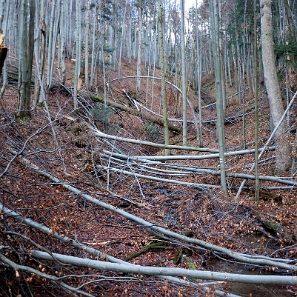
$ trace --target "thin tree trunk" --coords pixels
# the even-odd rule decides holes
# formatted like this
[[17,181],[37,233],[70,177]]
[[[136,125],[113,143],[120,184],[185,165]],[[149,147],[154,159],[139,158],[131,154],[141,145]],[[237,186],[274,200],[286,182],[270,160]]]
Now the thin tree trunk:
[[66,70],[65,59],[66,51],[65,53],[66,47],[66,29],[65,25],[66,21],[65,8],[65,0],[61,0],[61,9],[60,28],[60,46],[59,53],[60,57],[59,62],[61,69],[61,76],[62,84],[64,85],[66,81]]
[[185,16],[185,5],[184,0],[180,0],[181,20],[181,33],[180,31],[181,37],[181,64],[182,84],[182,105],[183,125],[183,145],[187,145],[187,93],[186,72],[186,67],[185,46]]
[[73,99],[74,101],[74,109],[75,111],[78,107],[78,102],[77,98],[78,84],[80,75],[81,65],[81,2],[80,0],[76,0],[76,53],[75,68],[74,87]]
[[253,49],[254,71],[254,86],[255,108],[255,202],[257,206],[259,203],[259,184],[260,186],[259,180],[258,155],[259,141],[258,143],[259,137],[259,115],[258,108],[259,110],[258,93],[258,69],[257,48],[257,21],[256,4],[256,0],[254,0],[253,6],[254,10],[254,32],[253,30],[254,38]]
[[[163,9],[162,0],[158,0],[159,10],[158,9],[159,28],[158,26],[159,32],[160,51],[161,73],[161,93],[163,109],[164,123],[164,133],[165,145],[169,145],[170,142],[169,137],[168,116],[168,110],[166,92],[166,75],[165,62],[164,41],[164,37],[163,33],[164,29],[164,22]],[[165,155],[171,154],[169,149],[165,149]]]
[[221,184],[223,192],[227,194],[226,176],[225,167],[225,155],[224,157],[225,149],[225,142],[224,119],[223,97],[222,94],[221,63],[219,43],[219,25],[218,8],[218,4],[217,0],[212,0],[214,1],[210,1],[210,10],[211,32],[212,45],[214,60],[215,75],[216,93],[217,120],[217,131],[220,156],[221,180]]
[[[35,10],[35,0],[25,1],[27,0],[21,0],[21,7],[19,25],[20,32],[19,49],[19,67],[18,96],[17,117],[22,118],[20,119],[30,116],[31,86],[32,72],[32,68],[34,48],[34,32]],[[28,19],[28,13],[30,17]]]
[[90,88],[89,79],[89,49],[90,23],[90,0],[87,0],[86,7],[86,25],[85,44],[85,83],[86,87],[89,91]]
[[137,60],[137,70],[136,77],[137,75],[136,86],[136,92],[139,92],[140,90],[141,84],[141,80],[140,78],[141,74],[141,70],[142,52],[142,37],[143,31],[142,33],[143,11],[143,2],[142,0],[137,4],[139,5],[138,12],[138,41]]

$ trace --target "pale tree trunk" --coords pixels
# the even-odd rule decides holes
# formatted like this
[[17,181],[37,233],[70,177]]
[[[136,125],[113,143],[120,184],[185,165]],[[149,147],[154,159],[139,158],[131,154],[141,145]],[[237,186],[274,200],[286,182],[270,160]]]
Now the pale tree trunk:
[[80,75],[81,61],[81,5],[81,1],[80,0],[76,0],[76,55],[74,83],[74,91],[73,95],[74,103],[74,110],[78,109],[78,104],[77,95],[79,79]]
[[215,74],[216,96],[217,121],[217,130],[219,149],[220,157],[221,179],[221,184],[223,192],[227,194],[225,159],[224,152],[225,154],[225,142],[224,119],[224,109],[222,89],[222,81],[221,74],[222,76],[221,65],[221,60],[219,42],[219,25],[218,4],[218,0],[210,1],[210,13],[211,33],[211,37],[214,65]]
[[181,33],[180,31],[181,37],[181,58],[182,88],[182,102],[183,126],[183,145],[187,145],[187,95],[186,74],[186,68],[185,47],[185,4],[184,0],[180,0],[181,20]]
[[48,28],[48,33],[49,35],[48,46],[47,77],[47,85],[46,89],[48,90],[51,88],[53,76],[56,47],[56,43],[58,30],[58,26],[60,15],[60,5],[58,5],[57,0],[56,0],[52,2],[52,6],[51,15]]
[[97,25],[98,21],[97,20],[97,16],[99,4],[96,1],[94,9],[95,11],[93,15],[92,13],[93,18],[92,45],[91,65],[90,87],[91,88],[93,88],[95,83],[96,67],[96,65],[98,57],[98,46],[97,33],[96,35],[97,29]]
[[89,78],[89,49],[90,23],[90,0],[87,0],[86,7],[86,25],[85,44],[85,84],[87,89],[90,89]]
[[[158,14],[158,19],[159,23],[158,25],[159,33],[160,53],[161,75],[161,93],[163,109],[164,123],[164,133],[165,145],[169,145],[169,136],[168,117],[168,110],[166,94],[166,83],[165,78],[166,80],[165,73],[166,75],[165,62],[164,44],[163,27],[164,18],[163,13],[163,9],[162,0],[158,0],[158,7],[159,5]],[[165,149],[165,155],[171,154],[169,149]]]
[[138,12],[138,41],[137,60],[137,72],[136,77],[137,75],[136,87],[136,91],[139,92],[141,85],[141,77],[140,79],[141,74],[141,70],[142,52],[142,34],[143,10],[143,1],[141,0],[138,5],[139,5]]
[[42,102],[44,98],[40,94],[41,84],[43,84],[44,70],[45,59],[46,43],[46,28],[45,17],[44,13],[45,9],[44,0],[42,0],[37,3],[36,16],[36,20],[39,21],[38,26],[38,32],[37,37],[35,43],[35,52],[36,50],[35,59],[37,64],[38,62],[39,66],[41,79],[39,81],[37,73],[35,73],[35,79],[34,102],[34,110],[37,106],[37,104]]
[[119,48],[118,63],[118,75],[120,75],[121,74],[122,60],[123,44],[126,37],[125,37],[127,32],[126,31],[126,24],[127,20],[126,18],[127,2],[125,5],[123,16],[122,25],[121,23],[122,30],[121,35]]
[[202,64],[202,55],[200,51],[200,46],[198,26],[198,19],[197,8],[198,8],[197,4],[197,0],[196,1],[195,5],[196,11],[195,18],[196,38],[196,55],[197,59],[196,63],[197,71],[197,81],[198,101],[198,107],[199,115],[198,113],[199,125],[199,147],[203,147],[202,126],[203,128],[202,121],[202,114],[201,85]]
[[[10,3],[12,2],[5,0],[0,2],[1,25],[0,28],[3,30],[4,38],[7,33],[8,23],[8,17],[10,13]],[[8,84],[7,65],[7,61],[5,58],[3,67],[1,70],[2,70],[2,79],[3,77],[2,86],[0,92],[0,98],[2,98],[5,92],[5,90]],[[7,48],[5,51],[5,56],[6,58],[7,52]]]
[[256,2],[258,0],[254,0],[253,6],[254,10],[254,28],[253,35],[254,39],[253,48],[254,72],[254,86],[255,108],[255,201],[256,205],[258,205],[260,201],[259,194],[259,188],[260,184],[259,179],[259,164],[258,160],[259,140],[259,115],[258,108],[259,110],[258,81],[258,73],[259,75],[258,66],[257,45],[257,23]]
[[65,84],[66,80],[66,70],[65,59],[66,51],[65,53],[66,47],[66,28],[65,24],[66,20],[65,9],[65,0],[61,0],[61,8],[60,27],[60,39],[59,58],[59,63],[61,72],[61,76],[62,84]]
[[30,109],[32,69],[34,46],[34,31],[35,9],[35,0],[25,1],[27,0],[22,0],[20,4],[19,33],[20,31],[19,42],[19,66],[18,89],[18,96],[17,117],[21,118],[25,118],[30,116]]
[[[260,0],[261,14],[261,32],[262,54],[263,67],[266,89],[268,94],[270,109],[273,124],[275,127],[280,120],[284,112],[284,108],[282,101],[280,89],[275,62],[274,54],[273,33],[272,25],[271,0]],[[282,172],[288,170],[290,167],[292,162],[291,155],[292,150],[287,132],[288,130],[288,125],[284,120],[279,127],[275,135],[276,147],[276,170]]]

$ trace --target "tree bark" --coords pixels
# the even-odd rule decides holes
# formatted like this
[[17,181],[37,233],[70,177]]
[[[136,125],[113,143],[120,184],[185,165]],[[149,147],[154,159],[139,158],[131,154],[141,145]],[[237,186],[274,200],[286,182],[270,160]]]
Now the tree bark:
[[[163,109],[164,123],[164,131],[165,145],[169,145],[170,142],[169,137],[169,133],[168,114],[168,110],[166,92],[166,75],[165,62],[164,41],[164,24],[163,7],[162,0],[159,0],[158,3],[159,8],[158,9],[158,27],[159,31],[160,53],[161,75],[161,93]],[[165,155],[169,155],[170,154],[170,150],[166,149],[165,150]]]
[[[111,101],[106,101],[106,103],[109,107],[110,106],[117,108],[121,110],[129,113],[133,115],[138,116],[141,118],[143,118],[161,126],[164,126],[164,121],[161,119],[148,114],[142,113],[142,112],[125,106]],[[167,123],[168,127],[168,129],[173,131],[176,133],[180,133],[180,128],[174,126]],[[104,104],[105,102],[105,100],[101,97],[95,96],[91,96],[91,98],[95,101],[100,102]],[[168,123],[168,118],[167,121]]]
[[[22,0],[21,3],[20,19],[19,26],[20,31],[19,44],[19,68],[18,91],[18,98],[17,117],[21,118],[25,118],[30,116],[30,99],[32,71],[33,58],[34,46],[34,31],[35,9],[35,0],[30,0],[28,6],[28,1]],[[30,18],[27,18],[29,14]]]
[[215,77],[216,93],[217,118],[217,130],[218,140],[220,155],[221,179],[221,184],[223,192],[227,194],[226,176],[225,161],[225,155],[224,157],[225,149],[224,112],[223,96],[222,91],[222,82],[221,61],[219,43],[219,25],[218,4],[218,0],[210,1],[210,10],[211,32],[211,36],[212,48],[214,60]]
[[182,105],[183,125],[183,145],[187,145],[187,86],[186,79],[186,65],[185,44],[185,2],[184,0],[180,0],[181,20],[181,33],[180,31],[181,37],[181,64],[182,84]]
[[[284,112],[284,107],[282,103],[282,100],[275,62],[273,42],[272,14],[271,9],[271,0],[260,0],[261,18],[261,33],[262,55],[265,83],[268,95],[271,115],[274,128],[280,120]],[[287,132],[288,130],[288,125],[284,120],[276,132],[275,136],[276,146],[276,170],[282,172],[287,171],[290,167],[292,162],[291,155],[292,150]]]

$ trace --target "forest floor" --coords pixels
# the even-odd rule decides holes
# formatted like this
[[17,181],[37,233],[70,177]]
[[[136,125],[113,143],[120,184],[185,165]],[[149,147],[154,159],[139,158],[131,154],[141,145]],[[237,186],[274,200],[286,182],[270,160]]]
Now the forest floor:
[[[227,178],[229,193],[227,198],[220,191],[220,177],[216,174],[189,172],[181,174],[180,166],[218,171],[219,158],[195,160],[169,160],[156,164],[142,163],[138,160],[123,160],[110,153],[116,153],[128,156],[162,156],[165,152],[158,148],[99,137],[94,133],[96,126],[100,131],[112,135],[163,144],[163,128],[137,115],[133,115],[116,108],[107,108],[92,99],[92,94],[104,98],[103,83],[93,92],[84,90],[83,84],[79,92],[79,110],[73,113],[73,99],[71,95],[73,66],[69,60],[67,83],[63,87],[56,82],[49,95],[47,105],[42,104],[33,111],[31,119],[20,121],[14,118],[17,102],[17,84],[10,83],[0,103],[0,141],[1,149],[0,168],[2,173],[7,169],[0,179],[0,191],[1,203],[25,217],[33,219],[58,233],[100,250],[105,254],[136,264],[148,266],[181,267],[192,269],[220,271],[248,274],[285,274],[285,271],[237,263],[230,259],[219,259],[210,251],[176,244],[149,232],[143,227],[112,211],[101,208],[46,177],[23,163],[22,157],[66,183],[95,198],[159,226],[239,252],[291,259],[297,259],[297,235],[296,188],[272,181],[261,181],[260,204],[255,205],[254,180],[248,179],[238,201],[233,200],[243,179],[232,177]],[[185,287],[153,277],[135,276],[65,266],[33,259],[28,251],[42,247],[53,252],[83,257],[90,257],[87,253],[18,221],[8,216],[1,215],[2,226],[0,233],[0,245],[12,247],[5,255],[16,262],[59,276],[80,274],[81,278],[69,277],[66,283],[79,286],[94,296],[211,296],[216,293],[199,288]],[[107,92],[108,100],[135,109],[128,96],[158,114],[160,110],[160,81],[142,79],[142,92],[135,92],[135,79],[114,79],[135,74],[135,68],[125,61],[120,75],[115,71],[110,70],[106,72],[108,84]],[[225,127],[227,150],[231,152],[241,150],[254,148],[254,109],[252,97],[246,92],[244,103],[238,104],[235,88],[230,88]],[[69,296],[49,281],[24,272],[17,276],[11,269],[1,264],[0,275],[0,296],[49,296]],[[296,296],[297,288],[290,286],[266,286],[212,282],[208,286],[243,296]],[[203,147],[218,150],[215,122],[216,111],[212,104],[214,96],[213,80],[211,75],[204,78],[203,86],[210,96],[203,101]],[[249,172],[254,160],[254,153],[229,156],[226,161],[227,172],[253,174]],[[260,147],[264,145],[270,135],[269,122],[269,105],[265,94],[261,93],[259,113],[260,121]],[[274,176],[274,151],[269,149],[262,156],[259,169],[260,176]],[[174,88],[167,86],[170,118],[180,118],[180,96]],[[213,185],[200,187],[187,186],[176,183],[145,179],[137,174],[198,184]],[[188,145],[198,147],[197,134],[194,123],[188,125]],[[212,153],[173,149],[171,153],[175,156],[182,155],[201,156]],[[296,128],[296,103],[290,111],[290,127]],[[195,91],[189,88],[188,95],[194,109],[198,108]],[[171,144],[182,145],[181,134],[171,133]],[[280,178],[291,180],[296,173],[296,168]],[[193,122],[193,114],[189,108],[188,119]],[[176,128],[181,128],[181,122],[171,122]],[[167,164],[176,165],[176,169],[168,168]],[[295,136],[292,132],[292,144]]]

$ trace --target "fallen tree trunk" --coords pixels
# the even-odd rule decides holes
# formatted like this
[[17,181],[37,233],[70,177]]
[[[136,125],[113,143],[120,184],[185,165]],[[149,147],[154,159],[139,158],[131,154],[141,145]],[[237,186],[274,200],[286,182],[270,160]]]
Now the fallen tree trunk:
[[164,182],[182,185],[195,188],[220,188],[220,186],[209,184],[201,184],[193,183],[182,181],[175,180],[171,179],[160,178],[153,176],[146,175],[142,174],[134,173],[131,172],[126,170],[113,168],[99,165],[95,166],[98,168],[103,168],[101,169],[112,171],[114,172],[136,177],[139,178],[151,180],[159,182]]
[[[18,213],[6,207],[0,202],[0,208],[4,214],[17,220],[20,222],[47,234],[63,242],[68,243],[77,248],[83,251],[100,258],[105,259],[113,263],[123,264],[130,265],[130,263],[114,257],[102,252],[99,250],[84,244],[80,242],[76,239],[75,240],[68,237],[60,234],[44,225],[37,222],[29,218],[24,217]],[[52,277],[32,268],[23,265],[19,265],[13,262],[0,253],[0,259],[5,263],[14,269],[17,270],[29,272],[54,281],[56,283],[56,278],[53,279]],[[156,276],[158,277],[177,284],[194,287],[199,286],[203,286],[207,290],[211,289],[208,286],[201,283],[198,285],[190,281],[170,276]],[[231,297],[240,297],[240,296],[232,294],[227,293],[220,290],[214,290],[218,296]],[[90,296],[84,292],[80,292],[82,295]],[[57,282],[58,286],[61,283]]]
[[28,160],[24,158],[20,158],[21,162],[30,168],[36,171],[40,174],[46,177],[51,180],[55,183],[62,186],[70,191],[99,206],[105,209],[112,211],[141,226],[147,230],[155,233],[164,235],[175,239],[193,244],[192,248],[198,248],[195,245],[199,246],[198,249],[204,248],[210,250],[215,253],[219,253],[224,254],[228,256],[241,262],[250,263],[248,264],[264,265],[282,268],[291,271],[297,271],[297,266],[293,264],[292,265],[290,260],[282,259],[275,259],[263,256],[257,255],[250,255],[234,252],[226,248],[215,245],[199,239],[194,238],[190,238],[181,234],[174,232],[158,226],[143,219],[133,215],[123,210],[106,203],[94,198],[89,195],[84,193],[78,189],[71,185],[60,180],[48,172],[44,170],[42,170],[37,166]]
[[[221,175],[221,170],[213,170],[204,168],[185,166],[166,163],[158,162],[150,163],[154,165],[164,166],[168,168],[182,170],[199,174]],[[146,162],[149,162],[149,160],[154,160],[154,158],[149,158],[138,156],[134,157],[127,156],[120,154],[103,151],[107,154],[121,160]],[[277,182],[278,183],[285,184],[293,186],[297,186],[297,182],[294,181],[272,176],[259,176],[258,179],[265,181]],[[233,177],[238,178],[255,180],[255,176],[250,174],[240,173],[228,172],[225,174],[229,177]],[[173,180],[164,180],[155,178],[155,180],[160,181],[164,181],[172,183],[178,183],[190,186],[199,187],[214,187],[216,186],[205,184],[195,184],[175,181]],[[213,155],[194,156],[183,156],[187,159],[191,159],[195,160],[204,159],[204,156],[207,158],[216,158],[220,156],[217,154],[211,154]],[[127,171],[123,170],[119,170],[114,168],[108,168],[109,170],[122,173],[128,175],[135,175],[138,173],[131,173]],[[174,161],[174,157],[178,160],[183,159],[179,156],[168,156],[168,159],[173,158]],[[146,175],[136,175],[143,178],[150,179],[150,177]],[[163,160],[162,156],[155,156],[161,158],[158,160]],[[135,165],[135,163],[132,164]]]
[[188,146],[168,145],[156,143],[148,141],[143,141],[135,139],[128,138],[111,135],[104,133],[97,129],[92,128],[89,124],[89,126],[93,131],[95,136],[101,137],[103,138],[132,143],[140,145],[145,145],[159,148],[166,149],[187,150],[193,151],[208,152],[217,152],[217,150],[213,149],[203,148]]
[[181,268],[172,268],[160,267],[142,266],[131,264],[119,264],[100,261],[53,253],[53,256],[45,252],[36,250],[32,250],[30,255],[36,258],[46,260],[56,261],[56,259],[65,264],[69,264],[82,267],[92,268],[97,270],[141,274],[149,275],[180,276],[185,276],[191,278],[207,280],[248,283],[257,284],[297,285],[297,276],[263,275],[248,275],[207,271],[185,269]]
[[[153,123],[157,124],[161,126],[164,126],[164,121],[161,119],[151,115],[131,108],[108,100],[107,102],[107,106],[108,105],[121,110],[129,113],[130,114],[137,116],[143,119],[145,119]],[[96,102],[99,102],[104,104],[104,98],[98,96],[90,95],[89,95],[92,100]],[[181,132],[181,129],[178,127],[169,124],[169,129],[174,132],[178,134]]]

